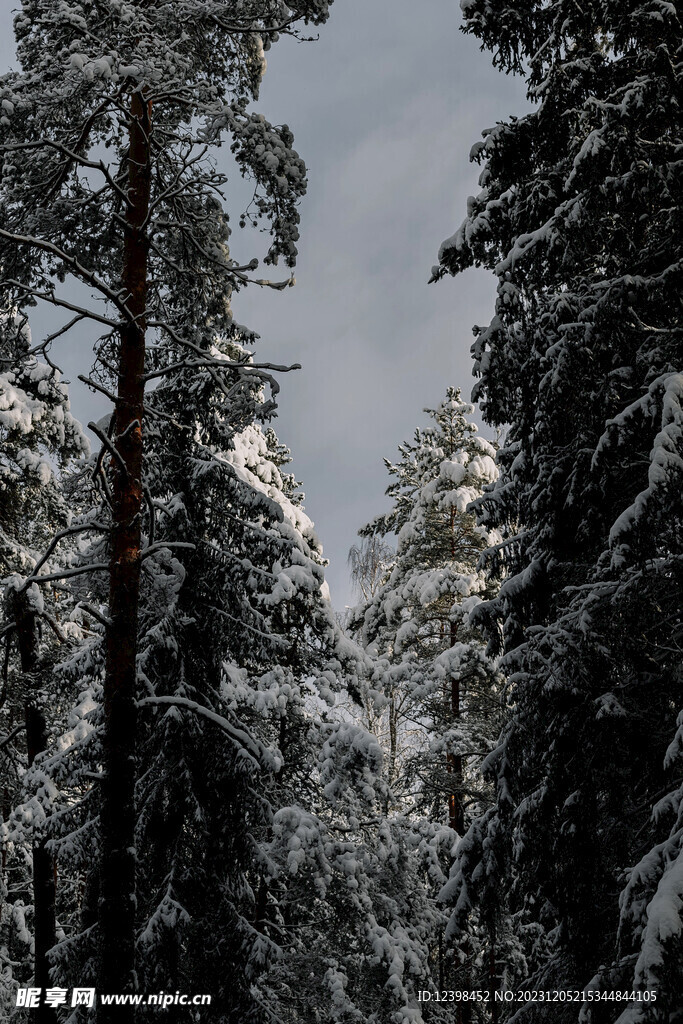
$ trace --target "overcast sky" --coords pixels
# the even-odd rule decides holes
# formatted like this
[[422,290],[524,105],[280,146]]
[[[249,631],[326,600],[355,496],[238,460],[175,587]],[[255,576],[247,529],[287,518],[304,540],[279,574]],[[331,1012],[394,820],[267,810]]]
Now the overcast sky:
[[[272,48],[258,109],[273,123],[288,123],[309,170],[309,190],[301,208],[301,242],[296,287],[279,293],[253,288],[235,297],[234,318],[261,334],[257,356],[273,362],[301,362],[303,369],[283,377],[276,431],[293,452],[295,472],[303,482],[307,506],[330,562],[328,578],[336,608],[352,602],[346,559],[359,527],[386,507],[387,476],[383,463],[425,418],[421,409],[438,403],[448,385],[457,385],[468,398],[472,387],[470,349],[472,324],[490,321],[495,293],[494,277],[480,270],[433,285],[426,284],[441,241],[455,230],[464,217],[467,196],[477,191],[477,167],[468,161],[469,150],[484,128],[525,108],[523,83],[496,72],[474,39],[460,33],[461,16],[457,0],[337,0],[317,42],[302,44],[284,40]],[[56,356],[70,380],[90,365],[86,334]],[[0,0],[0,64],[3,70],[13,62],[11,15],[17,0]],[[245,263],[255,254],[255,237],[237,229],[232,240],[233,256]],[[75,413],[86,421],[95,412],[89,395],[78,388],[72,398]],[[236,225],[244,190],[236,181],[230,211]]]

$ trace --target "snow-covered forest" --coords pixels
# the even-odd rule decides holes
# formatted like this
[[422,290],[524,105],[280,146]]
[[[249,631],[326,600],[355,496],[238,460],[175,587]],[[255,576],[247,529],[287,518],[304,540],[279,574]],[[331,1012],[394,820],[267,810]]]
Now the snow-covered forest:
[[[429,294],[443,294],[448,278],[477,267],[490,281],[490,322],[473,328],[472,378],[445,382],[377,469],[387,493],[348,554],[354,606],[335,610],[325,577],[328,566],[277,422],[295,366],[274,358],[275,342],[239,322],[245,295],[281,299],[294,282],[309,172],[295,144],[297,109],[280,125],[261,112],[260,90],[271,52],[335,35],[336,0],[15,0],[16,68],[0,76],[0,1017],[21,1024],[141,1024],[162,1015],[179,1024],[683,1024],[683,630],[681,625],[683,492],[683,11],[665,0],[461,1],[460,27],[481,46],[480,63],[524,83],[527,104],[461,144],[478,167],[479,190],[463,210],[443,210]],[[59,354],[78,337],[78,379],[104,414],[83,424]],[[218,156],[226,149],[244,180],[236,191]],[[379,387],[371,414],[379,420],[395,398]]]

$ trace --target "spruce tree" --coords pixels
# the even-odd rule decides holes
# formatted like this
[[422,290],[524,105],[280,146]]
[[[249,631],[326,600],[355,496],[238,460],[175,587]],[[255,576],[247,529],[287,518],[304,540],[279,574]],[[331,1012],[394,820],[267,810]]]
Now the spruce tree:
[[[481,601],[492,596],[496,584],[476,566],[482,549],[497,538],[478,526],[468,507],[496,477],[495,449],[477,434],[477,427],[468,419],[474,408],[461,400],[459,391],[451,387],[436,410],[426,410],[434,423],[428,428],[417,428],[412,442],[399,446],[400,460],[396,464],[386,461],[387,470],[394,479],[386,491],[394,506],[362,529],[361,535],[374,538],[397,537],[397,551],[386,579],[368,601],[355,608],[352,620],[365,646],[372,645],[377,656],[389,659],[389,752],[395,778],[400,768],[412,782],[419,779],[418,803],[422,810],[438,820],[446,820],[458,834],[463,834],[467,804],[466,761],[473,752],[488,753],[486,734],[495,733],[498,721],[494,666],[485,653],[485,643],[470,624],[470,614]],[[429,725],[406,732],[407,722],[429,721]]]
[[[497,477],[494,446],[479,436],[471,418],[474,407],[462,401],[459,390],[450,387],[438,408],[425,410],[433,421],[429,427],[416,429],[413,441],[399,446],[400,460],[385,463],[392,480],[386,492],[393,502],[390,512],[377,517],[360,532],[364,537],[383,540],[395,534],[398,549],[384,581],[351,615],[351,626],[375,660],[374,685],[382,690],[387,705],[385,735],[393,796],[414,833],[429,831],[442,852],[427,877],[427,886],[435,900],[447,879],[451,857],[473,818],[488,808],[493,793],[482,775],[482,763],[494,746],[502,720],[502,681],[495,662],[486,652],[486,638],[472,620],[476,610],[496,593],[497,582],[478,565],[481,552],[500,537],[477,524],[470,506]],[[490,959],[500,944],[493,933],[500,908],[489,907],[472,925],[468,943],[461,942],[455,956],[446,957],[442,942],[444,922],[435,921],[432,939],[440,987],[489,990],[492,984]],[[459,1007],[460,1020],[479,1020],[479,1010]]]
[[[470,199],[465,223],[442,246],[436,277],[477,265],[489,268],[499,280],[495,316],[487,327],[475,328],[476,395],[490,424],[511,426],[498,459],[502,474],[480,506],[481,522],[502,532],[504,540],[488,556],[509,575],[498,596],[484,612],[502,632],[514,711],[492,764],[499,779],[498,807],[490,818],[474,824],[451,896],[456,901],[495,899],[496,890],[512,891],[526,935],[532,987],[657,990],[656,1006],[635,999],[625,1008],[602,1002],[583,1009],[586,1020],[671,1021],[679,1011],[681,909],[680,745],[675,736],[680,699],[681,487],[682,476],[681,349],[681,22],[675,5],[650,2],[516,5],[470,0],[463,4],[465,30],[477,36],[503,72],[525,74],[532,111],[488,129],[471,154],[482,166],[480,194]],[[576,1019],[576,1007],[564,1007],[552,1019]],[[530,1005],[528,1019],[550,1019]]]
[[[141,869],[141,890],[151,897],[140,906],[138,958],[147,991],[178,986],[197,992],[211,979],[215,1020],[261,1020],[267,1005],[257,985],[273,960],[287,955],[280,921],[280,885],[271,883],[272,862],[267,852],[279,806],[291,803],[284,781],[293,773],[298,778],[309,729],[302,712],[307,679],[321,672],[342,640],[324,592],[324,563],[311,523],[301,507],[292,480],[280,471],[289,457],[272,430],[265,431],[253,419],[269,415],[260,379],[234,369],[231,394],[216,388],[210,371],[170,375],[149,399],[159,425],[149,443],[148,488],[156,534],[147,540],[165,551],[165,559],[153,566],[143,593],[141,668],[145,690],[139,759],[138,844],[151,853]],[[247,369],[254,360],[234,336],[228,341],[216,339],[213,354]],[[206,712],[223,718],[223,726],[201,715]]]

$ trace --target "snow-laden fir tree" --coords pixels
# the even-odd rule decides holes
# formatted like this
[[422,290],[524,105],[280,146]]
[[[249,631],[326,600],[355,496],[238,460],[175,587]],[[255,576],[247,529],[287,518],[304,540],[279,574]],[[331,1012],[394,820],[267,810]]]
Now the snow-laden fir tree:
[[[330,0],[235,0],[180,0],[170,8],[166,0],[103,0],[85,5],[71,0],[55,5],[49,0],[23,0],[15,21],[20,69],[0,81],[0,257],[3,307],[22,309],[40,299],[64,309],[67,320],[36,347],[41,350],[83,320],[104,333],[98,344],[96,367],[88,381],[115,405],[108,435],[98,432],[104,449],[97,476],[110,509],[109,590],[106,613],[106,668],[104,690],[104,762],[101,777],[99,891],[100,990],[121,991],[134,986],[136,666],[144,509],[143,458],[149,374],[167,374],[175,365],[207,369],[216,387],[227,389],[225,361],[211,355],[204,323],[229,337],[233,323],[226,299],[231,289],[250,282],[257,260],[236,261],[227,250],[228,222],[220,197],[226,177],[218,172],[208,150],[228,139],[239,167],[254,182],[253,222],[264,216],[273,236],[265,261],[294,265],[298,235],[296,203],[306,189],[305,169],[286,125],[275,127],[250,109],[265,69],[265,52],[282,34],[296,34],[301,25],[326,21]],[[63,285],[66,279],[83,286],[77,295]],[[175,299],[192,291],[194,308]],[[131,1009],[116,1009],[117,1020],[131,1019]],[[101,1006],[101,1020],[111,1012]]]
[[[269,1010],[257,984],[273,960],[287,955],[289,942],[282,916],[280,885],[271,879],[273,866],[267,850],[273,835],[273,819],[283,804],[291,804],[286,780],[308,774],[301,760],[309,757],[304,707],[308,679],[317,675],[343,639],[336,628],[324,584],[324,565],[312,525],[298,503],[292,480],[279,471],[289,457],[274,435],[252,422],[265,414],[259,378],[235,371],[229,395],[217,388],[210,372],[180,372],[165,379],[150,400],[160,417],[157,436],[150,438],[149,492],[159,511],[154,543],[179,545],[167,567],[160,565],[144,602],[141,669],[149,703],[141,723],[139,844],[152,854],[143,868],[141,890],[153,896],[140,918],[139,961],[148,990],[176,985],[199,991],[205,978],[212,978],[213,1012],[221,1020],[260,1020]],[[248,367],[252,360],[235,338],[214,344],[213,355]],[[179,705],[164,706],[168,699],[193,702],[231,722],[231,732]],[[171,601],[161,620],[155,591],[169,589]]]
[[[31,337],[27,322],[11,311],[0,316],[0,578],[3,593],[2,638],[2,685],[0,699],[0,751],[2,783],[0,826],[9,819],[13,806],[22,798],[32,796],[24,790],[24,772],[47,746],[57,698],[51,671],[60,649],[69,646],[69,634],[58,622],[64,601],[60,592],[43,592],[30,580],[55,530],[68,531],[70,515],[57,474],[72,459],[87,451],[88,444],[70,411],[68,393],[56,369],[30,355]],[[14,844],[3,831],[0,837],[2,864],[0,883],[0,1008],[8,1014],[18,985],[49,983],[47,952],[55,943],[55,901],[53,863],[38,821],[26,831],[26,843]],[[54,1020],[44,1008],[41,1020]]]
[[474,408],[461,400],[459,391],[451,387],[437,409],[427,411],[433,424],[416,430],[413,441],[400,446],[398,463],[384,462],[393,479],[386,491],[392,502],[391,511],[377,517],[360,532],[368,537],[396,536],[397,550],[385,581],[368,600],[354,609],[351,625],[378,658],[387,658],[388,672],[386,687],[389,704],[389,748],[394,778],[402,770],[410,779],[417,806],[462,834],[469,800],[466,765],[470,755],[489,753],[488,740],[499,722],[500,696],[496,688],[496,667],[487,655],[481,634],[470,626],[470,612],[495,592],[495,582],[476,566],[482,549],[499,538],[478,525],[468,507],[497,476],[494,447],[480,436],[470,418]]
[[[437,409],[427,409],[432,424],[416,430],[412,442],[400,445],[398,462],[385,462],[392,481],[386,492],[393,502],[389,512],[378,517],[360,531],[366,538],[396,537],[397,550],[383,584],[351,614],[351,626],[376,661],[375,684],[381,687],[387,704],[384,718],[392,795],[418,831],[428,822],[441,825],[443,843],[451,853],[473,818],[487,808],[493,794],[482,776],[482,763],[495,743],[502,721],[502,681],[494,660],[487,654],[485,637],[472,622],[473,611],[496,594],[498,583],[478,565],[482,550],[499,540],[498,534],[478,525],[469,507],[497,477],[494,446],[479,436],[471,418],[474,407],[462,401],[459,390],[450,387]],[[487,920],[470,920],[469,940],[461,942],[448,987],[478,989],[495,987],[493,929],[500,908],[489,907]],[[429,879],[436,898],[446,877]]]
[[[180,672],[179,692],[203,679],[214,688],[217,709],[239,721],[243,737],[252,737],[251,757],[235,768],[235,757],[246,753],[232,740],[213,757],[216,792],[239,790],[235,819],[225,821],[225,800],[213,805],[215,856],[181,860],[189,906],[188,940],[181,929],[169,939],[195,967],[197,983],[229,962],[234,965],[219,1006],[228,1021],[236,1013],[259,1020],[270,1012],[285,1022],[362,1019],[369,1022],[413,1021],[418,1010],[417,989],[431,984],[430,944],[436,916],[432,902],[414,882],[413,868],[419,859],[432,868],[438,854],[432,834],[406,838],[404,830],[383,818],[387,798],[380,750],[373,736],[330,711],[341,676],[363,669],[361,655],[341,636],[325,593],[319,547],[290,475],[280,473],[288,455],[272,432],[249,425],[232,437],[237,425],[208,386],[194,396],[196,429],[178,440],[179,454],[189,440],[193,457],[178,458],[177,486],[184,486],[181,531],[187,529],[185,496],[194,495],[190,536],[206,538],[194,557],[203,557],[199,593],[186,583],[179,595],[191,627],[179,649],[205,663],[209,649],[222,659],[213,671]],[[149,967],[157,978],[160,962],[158,932],[164,917],[161,906],[147,927]],[[187,416],[187,399],[173,412],[183,390],[167,386],[154,396],[167,415]],[[211,952],[205,946],[207,922],[222,939]],[[164,741],[157,755],[163,765],[174,746]],[[194,487],[186,485],[191,463],[198,478]],[[180,793],[159,806],[181,806]],[[235,849],[235,837],[248,839],[245,850]],[[210,732],[199,769],[204,775]],[[211,814],[212,802],[205,799],[202,816]],[[226,854],[231,854],[232,872],[225,873]],[[224,892],[227,898],[221,907],[214,894]],[[196,784],[186,791],[203,797]],[[237,559],[237,571],[225,571]]]
[[[442,247],[436,276],[477,264],[490,268],[498,278],[496,313],[488,327],[475,329],[476,394],[490,424],[511,424],[499,460],[502,476],[480,507],[482,522],[503,532],[504,541],[490,557],[510,574],[487,614],[502,627],[515,710],[495,759],[500,784],[497,810],[470,833],[468,869],[452,887],[453,900],[484,899],[496,864],[538,942],[529,943],[531,986],[657,992],[656,1002],[596,1003],[583,1008],[586,1021],[679,1021],[681,1012],[683,908],[680,736],[683,436],[681,354],[681,78],[683,34],[678,6],[652,0],[512,5],[496,0],[464,0],[465,29],[478,37],[503,71],[525,74],[533,111],[488,129],[472,155],[482,165],[481,192],[469,201],[465,223]],[[576,1007],[554,1008],[552,1020],[576,1019]],[[531,1005],[514,1019],[550,1020]]]

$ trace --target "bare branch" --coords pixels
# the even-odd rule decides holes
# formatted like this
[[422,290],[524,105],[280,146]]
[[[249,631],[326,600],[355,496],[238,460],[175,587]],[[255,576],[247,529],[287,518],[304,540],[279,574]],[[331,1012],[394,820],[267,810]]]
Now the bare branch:
[[[43,300],[49,303],[72,311],[80,314],[82,319],[90,319],[119,331],[121,326],[120,322],[79,306],[67,300],[59,298],[52,290],[42,291],[13,279],[5,279],[3,283],[17,287],[26,295]],[[32,354],[44,349],[45,342],[42,343],[26,354]]]
[[26,729],[26,725],[22,723],[14,728],[12,732],[7,736],[0,741],[0,750],[2,750],[9,745],[14,738],[19,734]]
[[77,378],[88,386],[101,393],[111,401],[115,406],[118,402],[118,399],[116,395],[103,386],[93,380],[89,377],[79,374]]
[[111,624],[111,620],[92,606],[90,603],[83,601],[79,601],[76,606],[76,609],[81,608],[85,610],[89,614],[107,628]]
[[33,568],[33,575],[23,585],[20,592],[24,592],[58,545],[60,541],[69,536],[73,536],[83,532],[109,532],[109,527],[95,521],[65,528],[54,535],[48,547],[42,556]]
[[[95,273],[84,266],[75,258],[53,243],[30,235],[22,235],[0,228],[0,237],[20,245],[26,245],[54,256],[66,264],[74,275],[105,296],[127,319],[132,319],[125,303],[121,301],[121,292],[116,292],[102,281]],[[27,288],[26,284],[20,287]]]
[[49,582],[61,580],[95,572],[108,571],[110,567],[108,563],[94,563],[69,570],[65,570],[46,575],[34,576],[29,577],[24,584],[25,587],[35,582],[41,585]]
[[57,622],[50,614],[45,611],[40,613],[40,617],[46,621],[53,631],[61,643],[66,642],[67,638],[60,628]]
[[[112,457],[118,464],[121,471],[127,479],[128,475],[128,469],[122,455],[111,442],[104,433],[94,422],[90,421],[87,425],[90,430],[96,435],[101,442],[103,446]],[[101,455],[97,462],[101,462]]]

